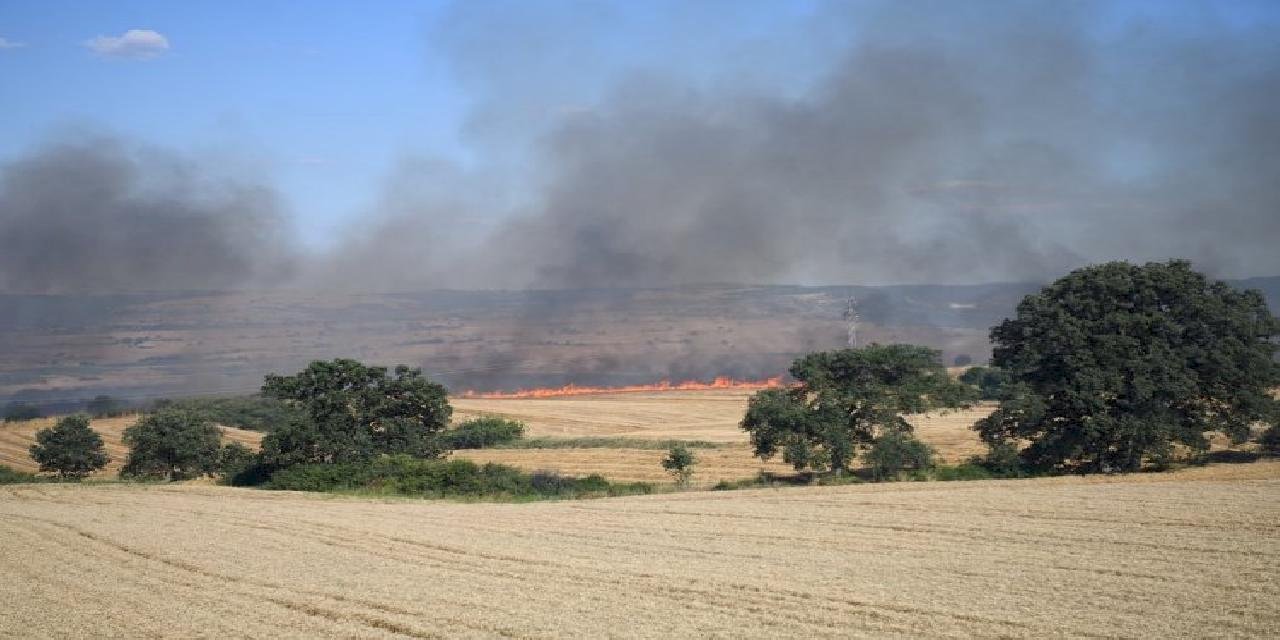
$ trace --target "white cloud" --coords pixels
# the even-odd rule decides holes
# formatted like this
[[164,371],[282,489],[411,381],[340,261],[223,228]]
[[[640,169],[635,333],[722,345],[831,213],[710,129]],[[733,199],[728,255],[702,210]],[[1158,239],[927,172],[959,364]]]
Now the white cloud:
[[153,30],[141,29],[130,29],[120,36],[98,36],[85,42],[84,45],[95,53],[105,57],[111,57],[141,59],[153,58],[165,52],[170,47],[168,39],[163,35]]
[[0,37],[0,50],[21,48],[26,46],[25,43],[17,42],[8,40],[4,37]]

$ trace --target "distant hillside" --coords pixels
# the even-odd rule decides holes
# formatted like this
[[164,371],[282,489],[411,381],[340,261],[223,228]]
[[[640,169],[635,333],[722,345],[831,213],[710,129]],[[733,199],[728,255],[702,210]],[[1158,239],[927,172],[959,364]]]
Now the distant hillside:
[[[707,285],[657,289],[599,289],[544,291],[434,291],[375,294],[282,291],[235,293],[183,292],[158,294],[49,296],[0,294],[0,400],[16,398],[69,409],[98,392],[138,399],[169,395],[241,393],[257,390],[265,373],[294,371],[314,358],[353,357],[376,363],[418,365],[453,389],[506,389],[567,384],[632,384],[660,380],[709,379],[718,375],[752,378],[779,375],[797,354],[845,345],[844,311],[850,294],[858,299],[861,341],[922,343],[942,350],[948,362],[962,353],[980,362],[989,356],[988,329],[1009,315],[1022,297],[1040,287],[1032,282],[959,286],[931,285],[822,287]],[[1280,276],[1231,283],[1263,290],[1274,310],[1280,310]]]

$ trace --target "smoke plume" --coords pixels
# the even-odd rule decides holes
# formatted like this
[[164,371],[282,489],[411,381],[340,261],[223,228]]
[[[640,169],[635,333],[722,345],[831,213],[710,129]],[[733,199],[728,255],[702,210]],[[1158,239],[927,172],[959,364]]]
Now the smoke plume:
[[279,282],[289,272],[294,255],[286,217],[272,187],[219,176],[218,172],[193,160],[103,134],[81,132],[72,137],[56,139],[0,168],[0,292],[65,293],[211,289],[229,289],[252,284]]
[[[532,144],[530,167],[528,198],[506,210],[485,240],[472,244],[431,242],[450,221],[432,202],[404,203],[380,224],[388,232],[365,237],[367,248],[432,245],[433,257],[417,256],[427,285],[555,288],[671,285],[698,282],[898,283],[1049,279],[1090,261],[1184,257],[1222,277],[1280,273],[1274,242],[1280,228],[1280,42],[1267,24],[1235,25],[1203,7],[1187,6],[1194,19],[1144,15],[1134,7],[1053,2],[958,3],[909,1],[835,6],[820,17],[823,25],[844,24],[849,34],[812,83],[798,91],[768,91],[739,69],[706,83],[679,75],[680,61],[662,60],[659,68],[622,71],[605,79],[599,96],[558,112]],[[538,75],[573,76],[575,60],[592,60],[591,40],[573,37],[584,24],[564,24],[565,32],[523,37],[509,29],[482,29],[485,4],[469,2],[454,26],[472,29],[454,53],[465,71],[495,73],[471,124],[472,135],[491,148],[502,138],[519,147],[509,124],[530,126],[527,112],[553,101],[536,90]],[[583,43],[576,55],[549,55],[565,65],[551,70],[545,57],[521,73],[504,40]],[[453,201],[476,201],[461,191]]]

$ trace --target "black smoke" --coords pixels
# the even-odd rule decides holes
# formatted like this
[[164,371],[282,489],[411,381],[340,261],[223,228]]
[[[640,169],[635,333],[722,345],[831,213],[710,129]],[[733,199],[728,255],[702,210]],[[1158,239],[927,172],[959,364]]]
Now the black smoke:
[[82,131],[65,134],[0,167],[0,291],[35,293],[86,293],[189,290],[221,290],[280,282],[292,272],[295,251],[288,218],[273,187],[229,176],[195,159],[128,141],[118,136]]

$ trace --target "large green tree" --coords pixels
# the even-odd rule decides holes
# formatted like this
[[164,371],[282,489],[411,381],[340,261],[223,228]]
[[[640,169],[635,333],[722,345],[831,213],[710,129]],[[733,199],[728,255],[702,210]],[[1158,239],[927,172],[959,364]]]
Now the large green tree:
[[976,399],[976,389],[950,379],[941,361],[941,352],[926,347],[896,344],[809,354],[795,361],[789,372],[799,383],[791,388],[763,390],[752,397],[741,425],[750,435],[756,456],[767,459],[781,451],[784,460],[799,470],[834,470],[837,474],[847,469],[857,453],[886,433],[905,434],[913,429],[902,415],[965,405]]
[[444,387],[427,380],[420,370],[398,365],[390,374],[385,367],[371,367],[350,359],[336,359],[331,361],[315,361],[295,376],[267,376],[261,391],[265,397],[280,399],[299,409],[301,415],[265,437],[263,443],[264,458],[270,465],[281,466],[304,463],[347,462],[365,460],[384,454],[405,454],[421,457],[437,457],[441,452],[437,436],[448,424],[452,412]]
[[1280,382],[1280,367],[1274,358],[1280,326],[1258,291],[1240,291],[1196,273],[1185,260],[1142,265],[1114,262],[1078,270],[1021,301],[1014,316],[992,329],[993,363],[1007,371],[1016,382],[994,414],[975,425],[984,440],[992,444],[1029,443],[1021,453],[1024,463],[1041,470],[1134,471],[1150,458],[1167,458],[1178,444],[1199,452],[1208,448],[1207,432],[1221,432],[1240,442],[1248,436],[1251,423],[1271,417],[1276,405],[1269,392]]
[[78,480],[105,466],[109,461],[101,436],[91,429],[88,417],[83,415],[73,415],[61,419],[53,426],[36,432],[36,443],[30,447],[30,455],[39,465],[40,471],[57,473],[61,478]]
[[221,439],[221,431],[203,414],[177,409],[164,409],[142,417],[138,423],[124,430],[123,441],[131,450],[121,472],[122,477],[159,478],[171,480],[183,480],[216,473],[218,469]]

